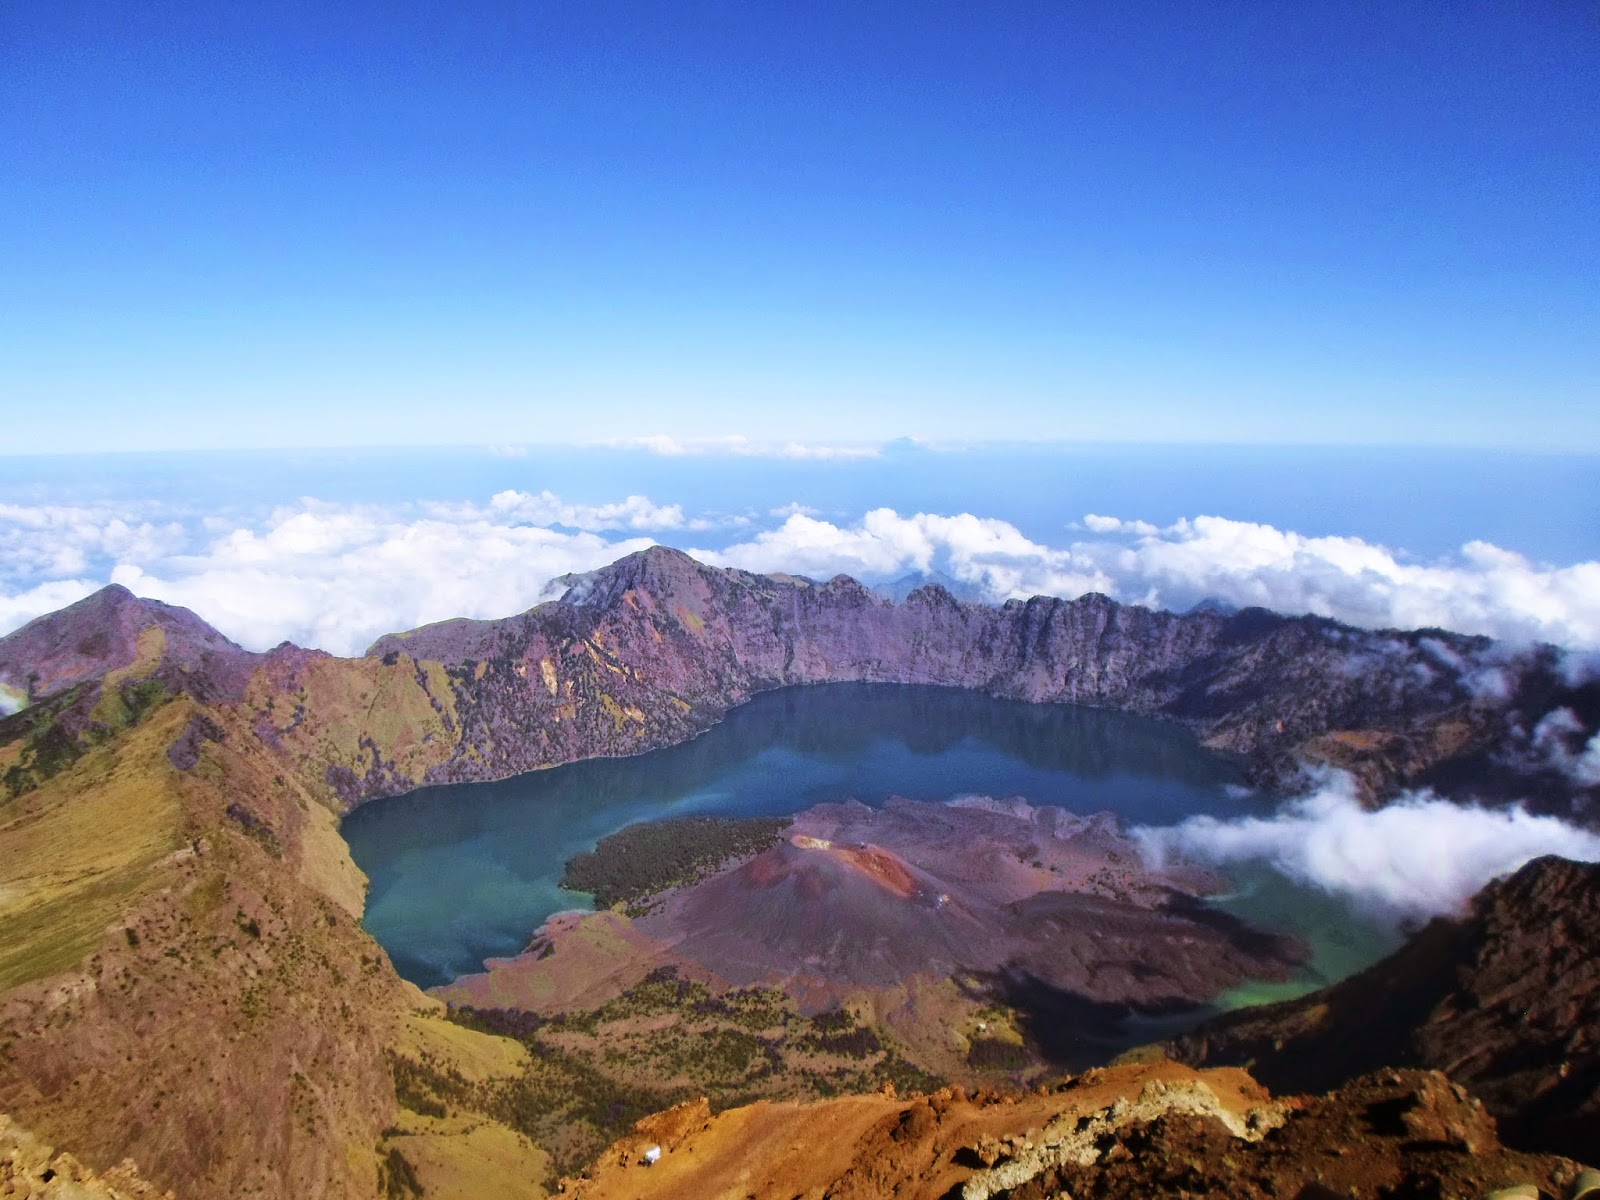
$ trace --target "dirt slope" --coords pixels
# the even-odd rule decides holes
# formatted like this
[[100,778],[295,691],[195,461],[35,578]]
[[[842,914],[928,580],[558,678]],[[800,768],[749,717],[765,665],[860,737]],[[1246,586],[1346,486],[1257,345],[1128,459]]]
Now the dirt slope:
[[[1530,1182],[1560,1196],[1577,1176],[1579,1164],[1552,1156],[1505,1151],[1496,1140],[1493,1122],[1470,1096],[1436,1073],[1394,1072],[1360,1081],[1333,1095],[1274,1101],[1242,1071],[1196,1071],[1166,1061],[1096,1070],[1057,1088],[1018,1096],[969,1096],[957,1089],[908,1100],[882,1095],[803,1104],[759,1104],[713,1116],[702,1101],[649,1119],[604,1155],[584,1178],[568,1181],[566,1192],[580,1200],[871,1200],[891,1195],[908,1200],[984,1200],[1001,1195],[1021,1200],[1069,1195],[1140,1198],[1158,1195],[1277,1197],[1479,1196],[1500,1185]],[[658,1162],[646,1161],[652,1146],[661,1148]]]

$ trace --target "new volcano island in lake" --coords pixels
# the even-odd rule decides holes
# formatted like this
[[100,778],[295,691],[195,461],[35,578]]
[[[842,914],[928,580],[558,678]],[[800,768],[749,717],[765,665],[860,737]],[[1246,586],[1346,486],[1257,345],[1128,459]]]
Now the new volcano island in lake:
[[[543,925],[527,952],[437,991],[454,1004],[554,1013],[602,1004],[663,969],[705,983],[715,994],[748,987],[779,989],[810,1013],[845,1005],[883,1020],[920,1060],[944,1074],[968,1075],[988,1024],[974,1014],[1001,1005],[1034,1026],[1056,1025],[1040,1039],[1056,1061],[1102,1059],[1127,1015],[1191,1011],[1247,978],[1283,978],[1305,959],[1296,939],[1264,933],[1205,905],[1200,896],[1221,886],[1217,876],[1193,866],[1149,867],[1111,813],[1085,817],[1016,800],[965,797],[941,804],[894,798],[878,809],[854,801],[814,806],[788,821],[685,822],[685,833],[715,836],[744,824],[768,844],[723,862],[701,860],[691,878],[655,891],[638,873],[636,857],[673,840],[665,826],[638,826],[603,841],[596,854],[577,864],[589,880],[628,879],[628,889],[609,912],[560,914]],[[668,852],[661,856],[667,880],[695,857]],[[1031,1061],[1019,1041],[1011,1066]]]

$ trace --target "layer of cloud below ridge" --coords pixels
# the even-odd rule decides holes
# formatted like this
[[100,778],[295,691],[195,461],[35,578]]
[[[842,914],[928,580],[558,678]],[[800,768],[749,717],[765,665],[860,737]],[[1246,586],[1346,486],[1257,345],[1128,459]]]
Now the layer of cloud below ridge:
[[1547,641],[1579,651],[1600,650],[1600,561],[1549,567],[1484,542],[1471,542],[1449,560],[1423,563],[1354,537],[1309,537],[1265,525],[1204,515],[1163,527],[1099,515],[1086,516],[1055,546],[1034,541],[1009,522],[972,515],[911,514],[879,507],[850,522],[831,521],[794,505],[767,515],[699,516],[634,495],[604,506],[571,504],[552,494],[509,491],[480,504],[353,505],[304,501],[277,509],[254,524],[131,513],[128,505],[0,507],[0,633],[115,580],[142,595],[188,606],[242,644],[261,649],[286,639],[344,654],[358,653],[379,634],[457,616],[490,618],[521,611],[537,602],[554,576],[594,569],[654,542],[676,543],[707,563],[825,578],[844,572],[876,585],[923,578],[947,580],[964,593],[991,601],[1100,591],[1121,600],[1182,610],[1202,600],[1327,616],[1365,627],[1440,627],[1523,642]]

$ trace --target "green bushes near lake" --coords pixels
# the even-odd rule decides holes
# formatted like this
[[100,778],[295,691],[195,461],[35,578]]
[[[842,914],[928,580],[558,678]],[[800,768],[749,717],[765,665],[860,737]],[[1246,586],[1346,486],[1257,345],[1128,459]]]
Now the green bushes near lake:
[[729,861],[755,854],[774,844],[790,822],[788,818],[731,819],[704,815],[636,824],[601,839],[594,851],[569,859],[560,883],[563,888],[594,894],[596,906],[603,909],[621,902],[635,915],[646,907],[642,902],[666,889],[687,885],[716,871]]

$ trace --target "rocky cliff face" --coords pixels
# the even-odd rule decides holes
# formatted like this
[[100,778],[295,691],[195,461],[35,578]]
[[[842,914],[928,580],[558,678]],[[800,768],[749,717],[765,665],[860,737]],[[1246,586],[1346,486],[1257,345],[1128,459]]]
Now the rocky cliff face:
[[1600,1143],[1600,927],[1600,866],[1545,857],[1484,888],[1463,920],[1435,920],[1393,955],[1359,975],[1296,1001],[1240,1012],[1207,1024],[1174,1043],[1177,1056],[1194,1063],[1252,1063],[1255,1074],[1273,1090],[1320,1090],[1382,1065],[1436,1068],[1469,1087],[1499,1119],[1504,1136],[1513,1144],[1591,1158]]
[[[1373,797],[1500,744],[1564,701],[1553,650],[1513,655],[1485,640],[1433,631],[1403,633],[1359,631],[1317,618],[1288,619],[1257,609],[1233,614],[1156,612],[1091,595],[1072,601],[1040,597],[997,607],[960,602],[938,587],[921,588],[896,605],[844,576],[824,583],[709,568],[669,549],[653,548],[571,582],[562,600],[498,622],[450,622],[379,640],[370,655],[441,663],[453,682],[461,731],[453,752],[425,773],[429,783],[494,777],[595,753],[632,753],[691,736],[757,690],[797,684],[856,680],[964,686],[1008,698],[1088,704],[1168,717],[1188,725],[1215,748],[1244,755],[1259,782],[1283,784],[1297,778],[1307,764],[1328,763],[1355,772]],[[339,780],[347,803],[389,790],[381,771]],[[1528,696],[1541,706],[1531,715],[1521,711]]]

